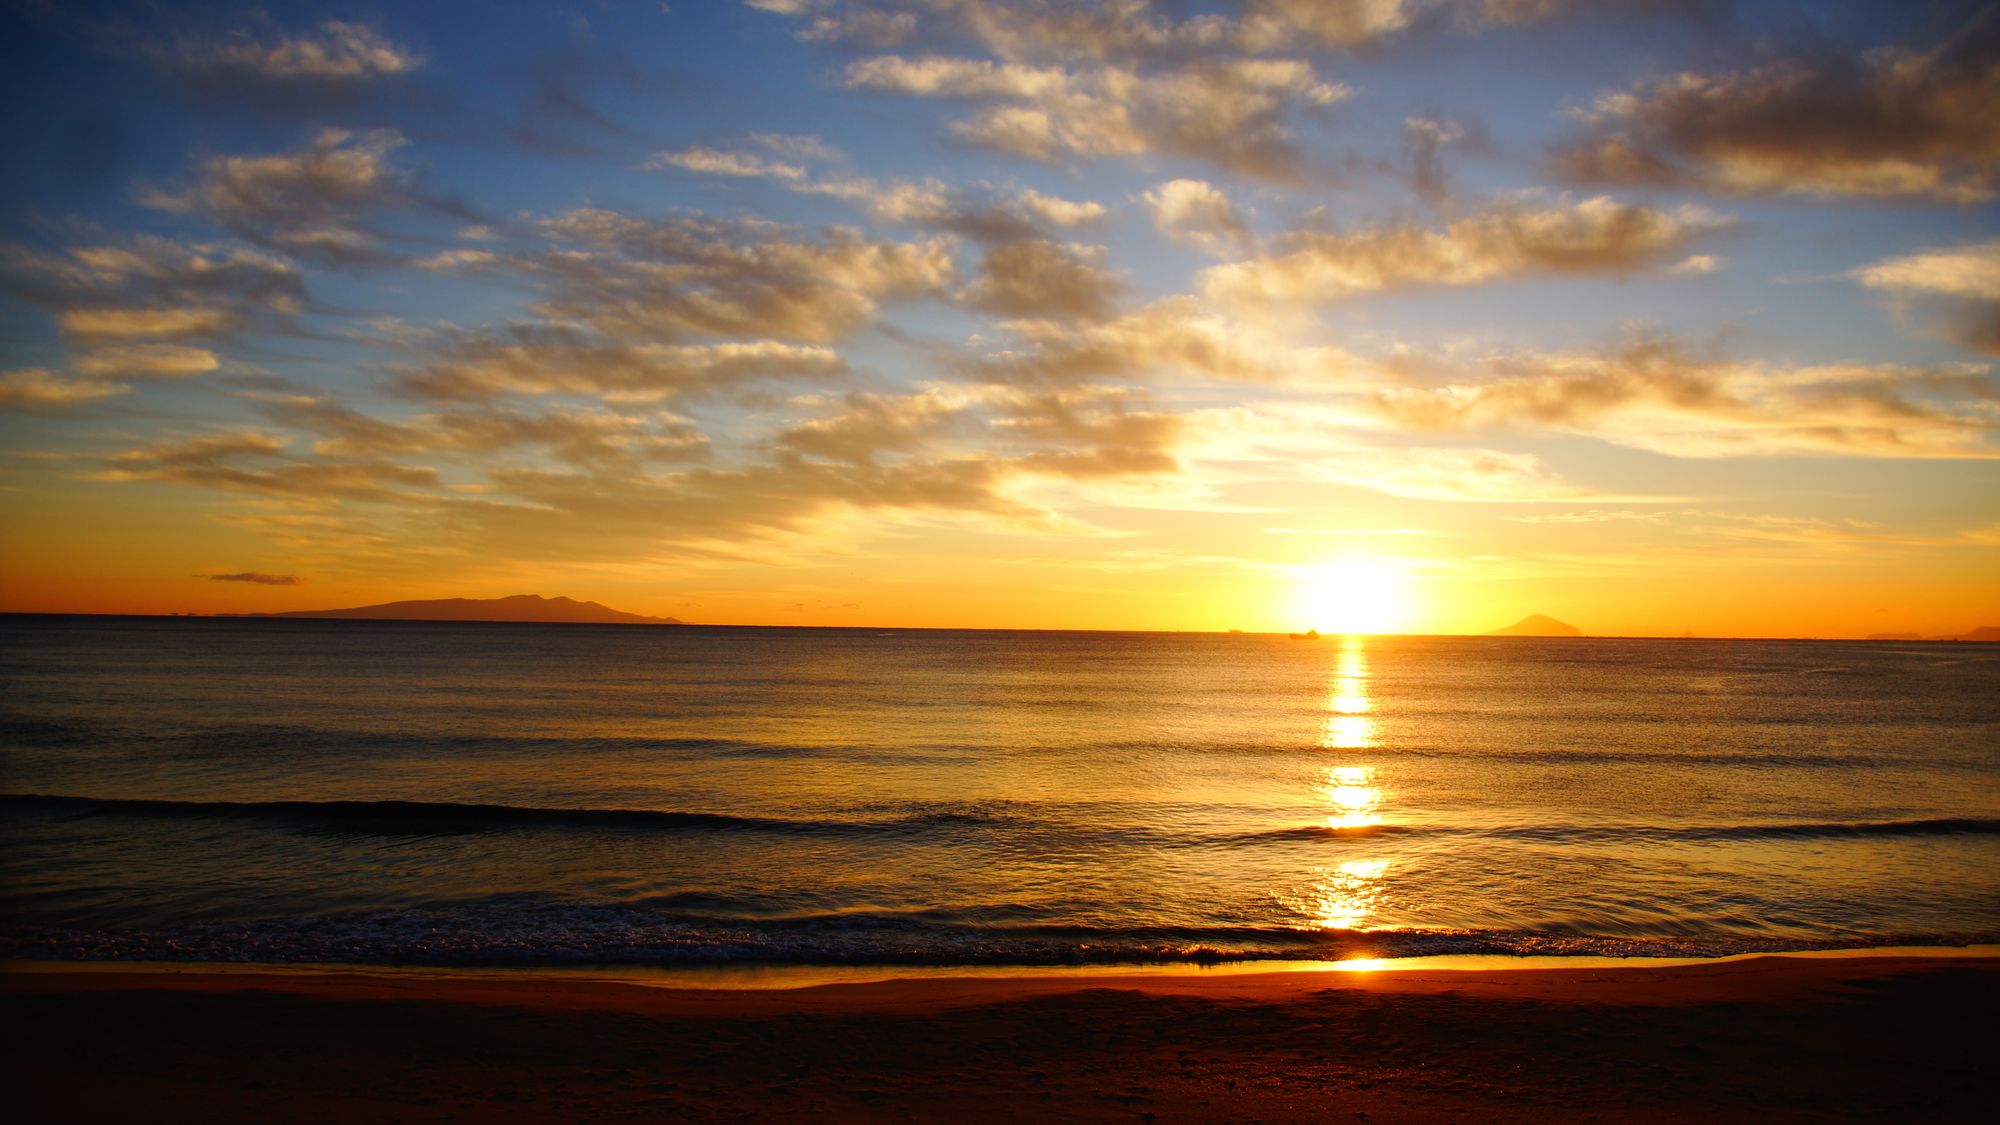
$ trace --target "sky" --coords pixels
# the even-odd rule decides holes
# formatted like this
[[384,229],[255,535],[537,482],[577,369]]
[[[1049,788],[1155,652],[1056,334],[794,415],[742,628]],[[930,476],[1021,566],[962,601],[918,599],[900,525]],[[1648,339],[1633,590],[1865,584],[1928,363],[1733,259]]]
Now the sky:
[[1819,636],[1962,633],[2000,619],[2000,4],[1691,0],[1121,0],[674,0],[670,3],[0,3],[7,172],[0,190],[0,612],[207,613],[324,609],[422,598],[560,595],[702,624],[1477,633],[1543,613],[1595,635]]

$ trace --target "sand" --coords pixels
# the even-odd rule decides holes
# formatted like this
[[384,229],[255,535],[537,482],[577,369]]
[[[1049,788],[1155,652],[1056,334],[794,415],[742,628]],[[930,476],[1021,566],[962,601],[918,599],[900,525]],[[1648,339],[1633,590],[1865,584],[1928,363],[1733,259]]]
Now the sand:
[[756,991],[661,988],[586,979],[291,970],[15,971],[2,975],[9,1116],[19,1122],[549,1122],[590,1121],[1418,1123],[1988,1121],[1999,1084],[2000,959],[1764,957],[1713,964],[1479,972],[1424,970],[922,979]]

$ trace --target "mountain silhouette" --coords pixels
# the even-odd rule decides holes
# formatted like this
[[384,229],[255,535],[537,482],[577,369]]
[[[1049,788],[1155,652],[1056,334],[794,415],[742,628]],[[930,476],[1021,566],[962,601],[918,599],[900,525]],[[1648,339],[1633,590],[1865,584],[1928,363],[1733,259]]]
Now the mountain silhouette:
[[1573,626],[1543,615],[1535,614],[1524,618],[1515,624],[1499,629],[1489,631],[1482,635],[1501,636],[1582,637],[1582,632]]
[[580,602],[567,597],[544,598],[538,595],[525,594],[493,599],[453,599],[401,601],[353,608],[241,614],[247,617],[532,622],[666,624],[685,624],[676,618],[644,616],[620,611],[589,601]]

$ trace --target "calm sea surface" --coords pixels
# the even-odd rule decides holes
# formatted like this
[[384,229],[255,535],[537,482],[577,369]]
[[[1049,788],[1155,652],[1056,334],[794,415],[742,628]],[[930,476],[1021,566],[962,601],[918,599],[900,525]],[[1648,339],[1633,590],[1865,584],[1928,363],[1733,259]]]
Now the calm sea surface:
[[1294,640],[1265,635],[737,628],[17,616],[0,619],[0,956],[191,958],[464,964],[766,961],[1024,963],[1485,952],[1657,954],[2000,940],[2000,646],[1966,644],[1412,637]]

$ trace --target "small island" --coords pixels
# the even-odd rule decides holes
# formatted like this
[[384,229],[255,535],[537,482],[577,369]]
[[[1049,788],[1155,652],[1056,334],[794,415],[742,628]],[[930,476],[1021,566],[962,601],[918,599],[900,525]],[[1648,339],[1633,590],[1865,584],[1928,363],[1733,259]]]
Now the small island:
[[639,624],[687,624],[675,618],[646,616],[616,610],[592,601],[579,601],[566,597],[544,598],[538,595],[525,594],[493,599],[473,599],[461,598],[401,601],[355,608],[236,614],[241,617],[395,620]]

